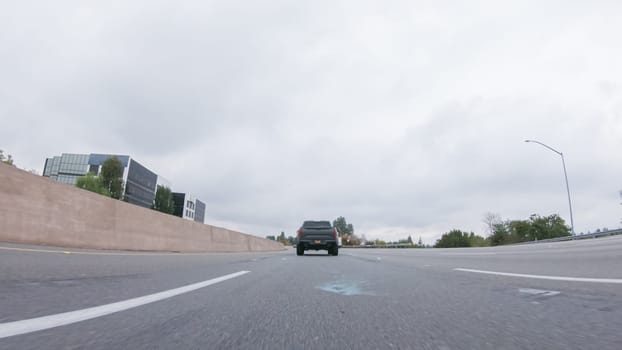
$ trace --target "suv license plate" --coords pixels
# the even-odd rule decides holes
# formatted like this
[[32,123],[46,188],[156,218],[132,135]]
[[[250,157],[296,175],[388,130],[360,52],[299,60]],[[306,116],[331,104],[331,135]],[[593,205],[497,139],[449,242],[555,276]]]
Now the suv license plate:
[[317,244],[320,244],[321,242],[321,240],[315,240],[316,245]]

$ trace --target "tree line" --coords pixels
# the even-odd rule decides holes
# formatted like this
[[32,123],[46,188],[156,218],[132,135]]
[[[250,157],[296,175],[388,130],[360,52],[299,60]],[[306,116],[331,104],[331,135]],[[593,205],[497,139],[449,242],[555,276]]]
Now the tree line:
[[485,238],[472,232],[465,232],[455,229],[443,234],[433,247],[441,248],[464,247],[473,247],[494,246],[561,237],[570,236],[571,232],[570,228],[561,217],[556,214],[546,216],[542,216],[535,214],[531,215],[528,220],[502,220],[498,214],[489,214],[485,217],[484,221],[488,227],[489,235]]

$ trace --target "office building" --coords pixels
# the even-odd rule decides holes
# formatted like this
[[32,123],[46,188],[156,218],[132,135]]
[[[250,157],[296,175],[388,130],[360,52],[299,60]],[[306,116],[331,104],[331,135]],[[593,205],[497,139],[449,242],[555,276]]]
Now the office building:
[[60,156],[47,158],[44,167],[43,176],[48,177],[58,182],[75,185],[79,177],[84,176],[90,172],[98,176],[105,161],[113,156],[119,159],[123,168],[123,178],[124,188],[123,199],[127,202],[151,209],[155,197],[156,185],[158,181],[158,176],[153,172],[136,161],[129,156],[125,155],[95,154],[72,154],[64,153]]
[[177,216],[188,220],[192,220],[197,222],[204,223],[205,211],[206,207],[205,203],[199,200],[195,197],[191,195],[185,193],[181,193],[173,192],[174,210],[173,214]]

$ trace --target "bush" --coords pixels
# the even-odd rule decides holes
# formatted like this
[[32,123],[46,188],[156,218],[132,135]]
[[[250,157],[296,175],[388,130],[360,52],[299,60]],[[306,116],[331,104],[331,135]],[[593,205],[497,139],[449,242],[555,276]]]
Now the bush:
[[476,235],[472,232],[468,233],[455,229],[447,233],[443,234],[439,240],[438,239],[434,247],[439,248],[471,247],[487,246],[488,242],[483,237]]
[[78,178],[76,183],[76,187],[110,197],[110,193],[103,183],[100,177],[96,176],[91,173],[87,173],[87,175]]

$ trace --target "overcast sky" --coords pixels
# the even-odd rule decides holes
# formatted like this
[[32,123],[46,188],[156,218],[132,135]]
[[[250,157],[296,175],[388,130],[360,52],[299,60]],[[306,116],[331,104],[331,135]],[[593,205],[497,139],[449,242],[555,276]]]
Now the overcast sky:
[[339,1],[17,1],[0,3],[0,148],[13,155],[19,167],[42,171],[45,158],[63,153],[125,153],[172,182],[174,191],[191,192],[207,203],[206,222],[262,236],[295,231],[304,219],[333,219],[341,215],[354,225],[356,233],[391,240],[412,236],[429,244],[453,227],[485,235],[484,214],[492,211],[507,219],[526,219],[531,214],[557,214],[570,221],[560,156],[536,144],[523,143],[524,139],[537,139],[565,153],[577,232],[621,226],[622,208],[618,192],[622,189],[622,4],[618,1]]

